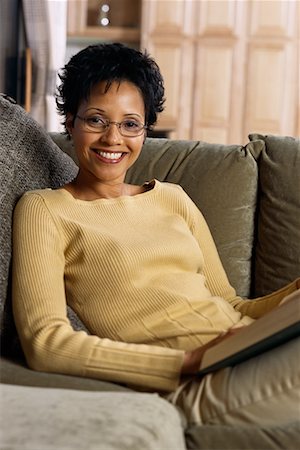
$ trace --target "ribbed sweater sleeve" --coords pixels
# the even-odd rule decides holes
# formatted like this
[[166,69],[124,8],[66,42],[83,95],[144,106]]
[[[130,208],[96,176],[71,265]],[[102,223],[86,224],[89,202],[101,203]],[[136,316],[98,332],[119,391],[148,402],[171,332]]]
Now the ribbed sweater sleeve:
[[35,370],[85,376],[127,384],[133,384],[150,390],[173,391],[178,385],[184,352],[179,350],[141,344],[130,344],[100,338],[94,335],[88,335],[82,331],[74,331],[66,317],[66,302],[64,280],[65,259],[64,254],[64,237],[56,225],[42,198],[38,195],[24,195],[16,207],[14,216],[13,239],[13,307],[16,324],[28,365]]

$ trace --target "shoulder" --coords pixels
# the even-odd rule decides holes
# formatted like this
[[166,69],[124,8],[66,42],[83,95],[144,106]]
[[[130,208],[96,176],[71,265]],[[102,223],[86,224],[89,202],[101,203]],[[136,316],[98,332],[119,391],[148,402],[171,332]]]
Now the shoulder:
[[163,196],[178,212],[185,217],[187,221],[191,224],[199,223],[205,221],[204,217],[201,211],[191,198],[185,191],[183,187],[177,184],[170,183],[166,182],[159,182],[161,191],[165,193]]
[[58,203],[60,198],[62,200],[63,197],[59,189],[55,190],[49,188],[47,189],[32,190],[24,193],[19,199],[15,207],[14,214],[20,213],[24,214],[24,212],[28,213],[31,211],[45,210],[51,208],[51,204],[54,205]]
[[179,213],[187,218],[195,215],[199,211],[197,207],[189,196],[185,191],[181,185],[175,184],[167,182],[160,182],[156,180],[156,187],[161,199],[164,204],[168,204],[171,209],[175,212]]
[[158,189],[165,194],[170,194],[168,195],[176,196],[184,198],[188,197],[183,188],[179,185],[174,183],[166,182],[161,182],[157,180],[155,180],[155,184],[156,184]]
[[177,184],[166,182],[158,182],[159,184],[159,188],[162,193],[164,197],[166,197],[171,201],[177,203],[182,204],[189,208],[189,207],[193,205],[194,206],[193,202],[189,196],[185,191],[182,186],[181,186]]
[[62,198],[62,196],[61,189],[55,189],[47,188],[45,189],[39,189],[27,191],[23,193],[18,202],[19,203],[29,203],[35,201],[40,201],[42,202],[48,200],[57,200],[58,198]]

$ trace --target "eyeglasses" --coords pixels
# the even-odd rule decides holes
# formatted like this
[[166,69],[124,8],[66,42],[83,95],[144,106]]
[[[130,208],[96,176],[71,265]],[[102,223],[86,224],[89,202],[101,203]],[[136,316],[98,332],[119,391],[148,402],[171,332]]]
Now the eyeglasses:
[[121,135],[125,137],[136,137],[142,135],[147,128],[143,123],[136,119],[130,118],[126,119],[121,122],[111,121],[103,117],[98,115],[86,117],[82,117],[78,115],[75,116],[82,121],[84,125],[84,130],[88,132],[104,133],[108,130],[111,124],[115,124],[118,128]]

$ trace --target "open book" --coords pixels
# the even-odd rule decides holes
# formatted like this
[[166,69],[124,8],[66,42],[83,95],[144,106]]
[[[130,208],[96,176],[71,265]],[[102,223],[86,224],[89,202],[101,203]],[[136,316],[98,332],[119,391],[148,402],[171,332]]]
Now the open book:
[[204,354],[200,365],[199,376],[224,367],[234,365],[268,350],[300,335],[300,289],[285,297],[283,303],[249,325],[244,327],[238,332],[210,348]]

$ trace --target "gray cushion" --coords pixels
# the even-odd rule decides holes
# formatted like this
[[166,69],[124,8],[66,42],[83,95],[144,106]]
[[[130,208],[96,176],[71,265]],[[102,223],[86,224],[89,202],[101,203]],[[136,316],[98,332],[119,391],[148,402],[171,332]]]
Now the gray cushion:
[[262,152],[259,159],[260,187],[260,198],[258,216],[258,231],[255,261],[255,296],[261,296],[281,287],[300,276],[300,139],[290,137],[254,134],[249,136],[251,140],[262,139],[265,143],[265,148]]
[[0,96],[0,215],[1,219],[0,236],[0,304],[1,338],[2,352],[10,353],[15,342],[16,335],[12,319],[10,297],[8,290],[9,286],[9,273],[11,257],[11,233],[13,209],[19,197],[26,191],[38,188],[57,187],[69,181],[74,178],[78,170],[74,162],[55,145],[48,135],[36,121],[19,106]]
[[1,390],[2,409],[6,411],[2,418],[1,426],[4,431],[1,438],[1,448],[12,450],[31,450],[35,449],[44,450],[166,450],[185,450],[183,431],[179,414],[173,406],[156,394],[131,393],[123,392],[89,392],[60,389],[34,388],[17,386],[2,385]]
[[264,146],[263,141],[249,143],[244,147],[236,145],[221,145],[195,141],[173,141],[162,139],[147,139],[144,146],[140,157],[130,170],[127,179],[131,183],[140,184],[147,180],[154,178],[161,180],[180,184],[204,214],[216,243],[222,261],[230,281],[240,295],[246,297],[250,295],[252,254],[254,234],[254,222],[255,218],[258,175],[256,159]]

